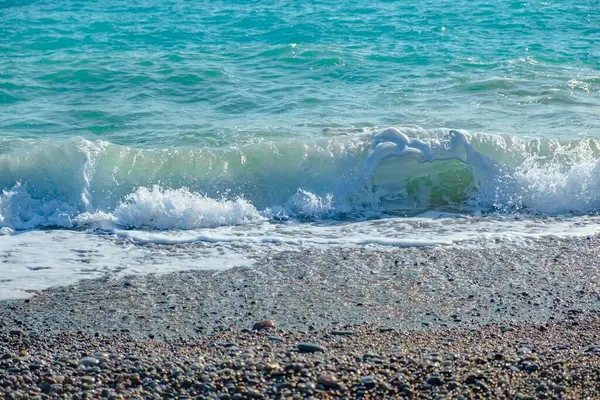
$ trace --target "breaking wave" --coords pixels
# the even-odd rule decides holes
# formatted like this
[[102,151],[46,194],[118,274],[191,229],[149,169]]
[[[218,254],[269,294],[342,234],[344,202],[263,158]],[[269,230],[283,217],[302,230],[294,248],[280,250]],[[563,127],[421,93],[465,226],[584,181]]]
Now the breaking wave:
[[412,215],[430,210],[467,214],[506,213],[524,213],[538,215],[595,214],[600,207],[600,147],[598,141],[589,139],[569,140],[530,139],[446,129],[428,130],[410,126],[371,132],[327,132],[319,138],[303,142],[296,140],[264,142],[240,148],[189,149],[139,149],[79,138],[61,141],[43,140],[0,140],[0,228],[6,231],[56,227],[71,228],[110,227],[158,230],[182,230],[246,224],[261,221],[374,218],[390,215]]

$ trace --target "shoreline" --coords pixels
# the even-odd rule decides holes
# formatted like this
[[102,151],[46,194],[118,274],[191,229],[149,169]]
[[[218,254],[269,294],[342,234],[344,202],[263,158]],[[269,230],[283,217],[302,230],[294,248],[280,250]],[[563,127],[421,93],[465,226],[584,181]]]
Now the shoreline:
[[[506,245],[478,248],[337,248],[268,252],[251,267],[240,267],[219,271],[189,271],[164,274],[83,280],[74,285],[45,290],[28,299],[0,301],[0,391],[8,398],[8,388],[34,394],[56,394],[60,398],[89,395],[117,399],[134,397],[193,398],[393,398],[400,396],[430,398],[595,398],[600,377],[600,262],[597,258],[599,237],[584,239],[547,239],[534,241],[528,248]],[[315,343],[324,350],[306,354],[298,350],[298,343]],[[251,329],[258,321],[273,320],[276,328],[258,332]]]
[[383,326],[400,329],[422,329],[442,327],[467,327],[506,322],[544,323],[591,311],[600,311],[600,260],[597,256],[600,237],[567,240],[552,239],[538,240],[526,247],[503,245],[480,248],[441,247],[429,248],[349,248],[307,249],[300,251],[271,251],[256,259],[252,267],[236,267],[220,271],[195,270],[156,275],[135,275],[113,280],[109,275],[99,279],[83,280],[74,285],[47,289],[28,299],[0,301],[0,319],[5,327],[45,332],[75,331],[83,329],[101,333],[128,332],[137,337],[205,334],[221,330],[248,328],[258,320],[276,320],[283,329],[322,329],[341,324]]

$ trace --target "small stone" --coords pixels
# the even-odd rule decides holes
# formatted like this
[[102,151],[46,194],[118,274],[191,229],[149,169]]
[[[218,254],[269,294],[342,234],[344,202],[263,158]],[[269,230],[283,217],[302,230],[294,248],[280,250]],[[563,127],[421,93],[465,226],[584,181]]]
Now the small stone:
[[46,364],[42,361],[33,361],[29,366],[30,370],[37,370],[42,368]]
[[362,378],[361,377],[360,383],[364,385],[367,389],[371,389],[375,387],[376,385],[375,378],[373,375],[369,375]]
[[265,370],[269,371],[280,370],[281,368],[279,364],[275,363],[270,363],[265,366]]
[[345,336],[354,335],[355,333],[354,331],[346,330],[335,330],[331,332],[334,335],[341,336]]
[[99,360],[97,358],[93,357],[86,357],[81,359],[80,358],[79,363],[82,365],[86,367],[90,367],[95,366],[99,364]]
[[265,321],[260,321],[254,324],[252,329],[258,331],[260,331],[266,329],[274,329],[276,325],[274,321],[270,320],[263,320]]
[[213,343],[214,347],[218,347],[229,348],[238,347],[234,344],[236,343],[227,342],[223,342],[219,341]]
[[196,370],[200,370],[204,368],[203,364],[197,362],[192,364],[191,364],[190,368],[195,371]]
[[55,392],[59,394],[62,393],[63,389],[63,386],[64,385],[56,383],[58,384],[53,384],[52,383],[50,392]]
[[275,390],[276,388],[277,392],[280,392],[284,390],[291,390],[295,387],[289,382],[282,382],[275,385]]
[[262,394],[257,390],[253,388],[249,388],[247,392],[247,395],[251,398],[261,399],[264,398],[264,395]]
[[547,390],[547,389],[546,385],[542,384],[540,384],[535,388],[536,392],[546,392]]
[[535,396],[532,396],[521,393],[517,393],[515,397],[515,399],[522,400],[537,400]]
[[488,392],[489,390],[489,388],[486,384],[486,383],[481,380],[476,383],[476,385],[477,387],[484,392]]
[[333,389],[338,387],[338,385],[337,378],[333,375],[326,373],[320,375],[318,379],[318,383],[322,385],[326,388],[329,389]]
[[600,345],[592,345],[594,346],[590,346],[586,351],[586,352],[599,353],[600,353]]
[[520,354],[527,354],[531,353],[531,350],[527,347],[521,347],[516,351]]
[[535,363],[532,363],[525,366],[525,370],[528,372],[534,372],[540,370],[540,366],[539,365]]
[[431,385],[434,386],[441,386],[443,383],[442,379],[438,376],[437,375],[433,375],[429,377],[426,382]]
[[305,353],[324,352],[324,348],[318,345],[310,343],[298,343],[296,346],[299,351],[303,353]]
[[39,388],[43,393],[48,394],[51,392],[52,388],[52,384],[48,382],[43,382],[39,384]]
[[552,385],[551,387],[554,392],[559,393],[564,393],[566,392],[566,388],[564,386],[560,385]]
[[454,390],[459,388],[460,386],[458,382],[454,381],[449,381],[446,385],[446,387],[450,390]]
[[372,359],[375,360],[379,360],[381,359],[379,355],[374,353],[365,353],[363,356],[363,361],[366,362]]
[[276,342],[283,342],[284,340],[282,338],[274,336],[269,336],[268,339],[269,341]]

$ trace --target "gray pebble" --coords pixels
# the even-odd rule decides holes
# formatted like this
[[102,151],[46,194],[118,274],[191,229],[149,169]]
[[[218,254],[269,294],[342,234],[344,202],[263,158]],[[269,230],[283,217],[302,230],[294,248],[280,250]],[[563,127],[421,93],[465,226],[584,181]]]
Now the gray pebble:
[[95,366],[99,364],[99,360],[97,358],[93,357],[84,357],[86,358],[82,358],[77,362],[82,365],[86,367],[90,367]]
[[296,346],[299,351],[305,353],[324,352],[324,348],[318,345],[310,343],[298,343]]

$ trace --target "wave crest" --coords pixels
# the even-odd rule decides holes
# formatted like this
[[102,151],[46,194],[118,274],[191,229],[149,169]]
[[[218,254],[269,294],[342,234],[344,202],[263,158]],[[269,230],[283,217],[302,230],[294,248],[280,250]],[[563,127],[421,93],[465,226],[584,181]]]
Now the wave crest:
[[266,219],[370,218],[385,215],[412,215],[431,210],[465,213],[528,213],[547,215],[596,213],[600,208],[600,144],[590,139],[563,141],[519,138],[446,129],[430,130],[409,126],[373,132],[357,132],[346,135],[327,136],[307,142],[290,141],[256,144],[245,148],[227,149],[136,149],[80,139],[0,142],[0,229],[23,230],[49,227],[80,228],[98,225],[150,229],[195,229],[251,223]]

